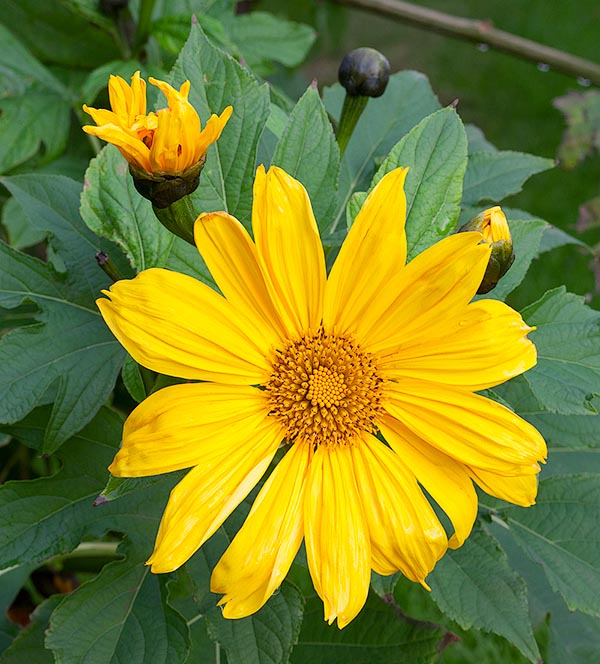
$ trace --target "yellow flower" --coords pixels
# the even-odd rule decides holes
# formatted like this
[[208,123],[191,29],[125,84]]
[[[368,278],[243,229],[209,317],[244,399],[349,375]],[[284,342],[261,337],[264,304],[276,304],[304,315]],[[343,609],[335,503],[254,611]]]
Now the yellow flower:
[[109,97],[112,111],[83,106],[84,111],[91,115],[97,126],[85,125],[83,130],[117,146],[129,163],[145,172],[160,175],[180,174],[204,160],[208,147],[218,139],[232,112],[232,107],[228,106],[220,116],[212,114],[203,130],[197,112],[188,101],[190,84],[187,80],[178,91],[165,82],[151,78],[150,82],[161,90],[167,99],[168,107],[146,114],[146,86],[138,71],[133,75],[131,87],[121,77],[111,75],[109,82]]
[[[474,482],[491,494],[527,507],[536,500],[538,464],[546,455],[545,441],[533,427],[505,407],[473,392],[502,383],[536,364],[535,346],[525,337],[530,330],[518,313],[499,301],[485,300],[470,303],[486,268],[490,250],[479,232],[452,235],[430,248],[406,265],[404,168],[387,174],[365,201],[328,277],[317,227],[305,188],[279,168],[258,169],[254,186],[253,241],[238,220],[220,211],[199,216],[194,239],[222,294],[190,277],[163,269],[148,269],[132,280],[115,283],[97,303],[112,332],[138,362],[158,372],[200,382],[171,386],[156,392],[136,408],[125,423],[122,446],[109,470],[116,476],[136,477],[192,468],[171,493],[149,563],[153,572],[169,572],[181,566],[216,530],[265,473],[282,441],[286,452],[263,485],[244,524],[212,573],[211,590],[223,594],[224,616],[236,619],[257,612],[282,582],[304,538],[310,575],[325,607],[325,619],[343,627],[357,615],[367,598],[371,569],[386,575],[398,571],[421,584],[448,547],[459,547],[470,532],[478,509]],[[420,484],[447,514],[455,530],[449,540]]]
[[511,236],[509,227],[505,216],[500,206],[495,206],[484,211],[480,216],[482,217],[481,230],[486,242],[490,244],[502,240],[511,241]]

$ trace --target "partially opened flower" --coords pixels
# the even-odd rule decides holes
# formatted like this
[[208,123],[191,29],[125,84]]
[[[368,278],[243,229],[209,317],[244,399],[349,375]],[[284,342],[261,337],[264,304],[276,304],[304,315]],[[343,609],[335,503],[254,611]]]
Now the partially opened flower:
[[109,82],[109,97],[112,111],[83,106],[84,111],[91,115],[97,126],[88,125],[83,127],[85,131],[117,146],[123,155],[132,166],[147,173],[162,175],[180,174],[204,161],[208,147],[218,139],[232,112],[232,107],[228,106],[219,116],[213,114],[202,129],[199,116],[188,100],[190,81],[183,82],[179,91],[165,82],[151,78],[150,82],[161,89],[167,100],[168,107],[146,114],[146,86],[138,71],[133,75],[130,87],[120,76],[111,76]]
[[[125,424],[122,446],[109,470],[117,476],[136,477],[192,468],[171,493],[149,563],[153,572],[169,572],[181,566],[217,529],[265,473],[282,441],[285,453],[262,486],[246,520],[212,573],[211,590],[223,594],[224,616],[237,619],[257,611],[282,582],[304,538],[310,575],[325,607],[325,619],[342,627],[356,616],[367,599],[371,570],[387,575],[397,571],[422,584],[448,546],[459,547],[471,531],[477,511],[475,483],[491,494],[527,507],[536,500],[538,464],[546,455],[545,442],[534,428],[505,407],[473,392],[502,383],[536,364],[536,349],[526,336],[530,329],[513,309],[496,300],[471,301],[486,268],[490,250],[479,232],[456,234],[441,241],[406,265],[404,168],[387,174],[367,198],[328,277],[317,227],[306,190],[280,168],[259,169],[256,176],[252,219],[254,242],[237,220],[223,212],[200,215],[195,227],[196,243],[222,294],[190,277],[163,269],[148,269],[132,280],[115,283],[97,303],[110,329],[136,360],[155,371],[200,382],[176,385],[157,391],[136,408]],[[421,486],[445,511],[453,527],[449,539]]]

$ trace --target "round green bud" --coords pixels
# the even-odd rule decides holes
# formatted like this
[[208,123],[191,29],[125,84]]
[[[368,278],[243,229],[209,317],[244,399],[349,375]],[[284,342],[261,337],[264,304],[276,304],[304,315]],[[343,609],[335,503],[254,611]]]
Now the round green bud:
[[384,92],[389,79],[390,71],[390,66],[386,57],[374,48],[362,47],[352,51],[344,57],[339,67],[338,76],[339,82],[345,89],[348,95],[353,96],[380,97]]

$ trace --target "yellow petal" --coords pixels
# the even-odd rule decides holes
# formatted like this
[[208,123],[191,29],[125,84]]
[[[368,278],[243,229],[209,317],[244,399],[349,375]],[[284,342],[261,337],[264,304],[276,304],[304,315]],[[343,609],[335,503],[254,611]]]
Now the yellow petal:
[[282,431],[273,419],[268,419],[249,439],[237,441],[237,445],[223,445],[219,452],[212,455],[210,464],[195,466],[172,491],[164,514],[161,521],[153,554],[147,562],[155,573],[169,572],[175,570],[190,558],[195,552],[219,527],[262,477],[274,455],[282,438]]
[[473,391],[494,386],[526,371],[536,364],[536,350],[534,344],[525,336],[533,329],[526,325],[518,313],[503,303],[495,300],[482,300],[469,305],[457,315],[444,321],[423,334],[421,339],[416,338],[391,352],[379,362],[379,368],[390,378],[400,382],[407,378],[433,381],[461,387]]
[[267,342],[276,345],[278,340],[286,337],[285,328],[267,290],[257,257],[255,246],[242,224],[233,217],[223,212],[201,214],[195,223],[194,232],[197,247],[220,290],[238,311],[243,311],[247,317],[253,320]]
[[259,263],[263,272],[267,287],[290,336],[300,335],[309,329],[317,329],[321,321],[323,296],[325,283],[325,264],[322,246],[308,195],[302,184],[277,167],[271,167],[266,175],[263,167],[259,166],[255,177],[252,222]]
[[351,447],[320,448],[315,453],[310,465],[305,504],[305,531],[307,559],[315,590],[324,602],[325,618],[330,624],[337,618],[339,628],[344,627],[358,614],[366,601],[370,580],[371,553],[368,532],[359,491],[355,481]]
[[490,253],[489,245],[481,243],[482,237],[479,232],[456,234],[440,241],[420,254],[413,260],[376,295],[368,312],[358,324],[357,337],[362,340],[371,352],[382,355],[395,351],[399,346],[426,336],[436,329],[448,318],[454,316],[470,302],[480,284],[487,265]]
[[140,72],[138,71],[131,77],[131,86],[120,76],[111,75],[109,79],[108,90],[111,107],[115,114],[120,117],[122,123],[127,127],[131,127],[136,120],[137,116],[146,114],[146,83],[140,76]]
[[360,488],[362,502],[371,542],[372,566],[377,573],[388,575],[400,571],[411,580],[422,583],[426,587],[425,578],[448,548],[446,534],[427,499],[418,485],[414,476],[396,453],[368,433],[360,444],[351,449],[357,483]]
[[260,609],[284,579],[300,546],[304,532],[304,520],[303,507],[310,452],[309,445],[296,444],[291,447],[272,473],[260,491],[246,520],[212,573],[211,580],[211,591],[225,595],[218,604],[224,604],[223,615],[227,618],[240,618],[250,615]]
[[534,427],[504,406],[482,396],[445,387],[441,384],[407,380],[401,383],[386,383],[387,397],[385,404],[386,411],[431,445],[461,463],[506,475],[521,475],[534,474],[539,471],[538,461],[542,461],[546,455],[546,446],[542,437]]
[[219,139],[224,128],[231,116],[233,111],[232,106],[228,106],[223,111],[220,116],[213,114],[207,122],[205,127],[197,138],[195,147],[196,153],[196,160],[206,153],[210,145]]
[[152,394],[131,413],[124,425],[122,446],[109,469],[114,476],[133,477],[155,475],[202,464],[206,468],[218,461],[227,447],[234,455],[240,441],[251,439],[255,431],[261,427],[268,416],[269,408],[263,392],[253,387],[237,385],[233,386],[210,383],[172,385]]
[[147,146],[139,139],[133,136],[121,127],[114,124],[109,124],[97,127],[87,125],[82,128],[86,133],[97,136],[103,140],[112,144],[119,148],[126,160],[144,170],[149,171],[151,167],[150,166],[149,156],[150,152]]
[[449,542],[450,548],[458,548],[470,534],[477,514],[478,504],[476,492],[466,467],[433,447],[420,438],[396,419],[386,416],[377,423],[386,440],[401,460],[416,477],[419,482],[445,512],[454,526],[454,533]]
[[260,334],[244,316],[238,312],[220,295],[206,285],[191,277],[163,269],[154,268],[142,272],[133,279],[120,281],[112,285],[109,291],[103,291],[111,299],[98,299],[97,304],[108,326],[120,342],[140,364],[161,373],[190,379],[209,380],[234,384],[260,384],[270,376],[270,367],[265,358],[269,348]]
[[397,168],[384,176],[367,198],[361,209],[344,242],[327,281],[324,310],[324,323],[330,327],[334,326],[339,333],[355,331],[357,322],[367,315],[373,300],[382,289],[386,289],[391,278],[400,272],[406,260],[406,237],[404,228],[406,216],[406,199],[403,186],[408,169]]
[[505,476],[478,468],[470,467],[469,471],[474,481],[487,493],[501,499],[521,506],[528,507],[534,504],[537,493],[538,485],[538,479],[536,475],[524,475],[509,477]]

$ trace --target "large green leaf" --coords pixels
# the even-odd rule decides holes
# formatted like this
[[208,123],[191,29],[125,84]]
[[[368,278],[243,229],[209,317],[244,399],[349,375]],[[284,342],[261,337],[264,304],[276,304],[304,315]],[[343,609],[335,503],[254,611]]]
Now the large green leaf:
[[50,628],[47,634],[46,646],[53,651],[58,664],[79,664],[84,661],[117,664],[124,662],[128,664],[172,664],[186,661],[189,648],[189,635],[186,623],[182,616],[168,604],[164,578],[154,575],[143,562],[135,562],[136,557],[132,555],[133,560],[113,562],[104,567],[99,575],[83,585],[63,601],[51,616]]
[[311,85],[300,99],[290,115],[282,136],[277,145],[272,162],[302,182],[307,189],[319,228],[323,234],[330,224],[337,205],[337,183],[339,168],[339,149],[330,123],[316,88]]
[[600,394],[600,313],[586,306],[582,297],[568,293],[561,287],[548,292],[539,300],[521,312],[528,324],[538,326],[529,336],[538,348],[538,364],[525,375],[537,399],[544,409],[555,413],[584,415],[597,412],[591,400]]
[[346,664],[350,662],[357,664],[429,664],[435,661],[443,632],[439,626],[428,623],[416,621],[396,613],[393,608],[372,593],[360,614],[346,627],[342,630],[333,625],[328,625],[323,619],[323,604],[317,596],[308,600],[298,644],[293,650],[291,660],[292,664]]
[[536,506],[529,509],[510,507],[503,511],[508,518],[511,532],[517,543],[532,560],[541,565],[552,588],[560,593],[571,610],[578,610],[596,616],[600,616],[600,550],[597,545],[597,535],[600,529],[600,474],[576,474],[551,477],[540,482]]
[[24,417],[40,400],[49,387],[57,386],[56,400],[46,435],[43,451],[49,453],[89,422],[110,394],[125,354],[104,323],[94,303],[101,290],[109,285],[109,280],[97,266],[93,255],[102,248],[115,255],[115,247],[99,240],[85,227],[78,213],[80,184],[60,176],[18,176],[1,180],[19,201],[36,229],[51,233],[51,245],[68,272],[60,273],[51,266],[0,244],[0,306],[12,308],[26,301],[34,302],[40,308],[39,323],[17,329],[3,336],[0,342],[0,360],[3,370],[0,376],[0,422],[13,423]]
[[229,664],[287,664],[292,648],[297,641],[302,621],[303,607],[303,599],[298,589],[285,580],[278,590],[259,611],[251,616],[236,620],[225,620],[218,608],[211,609],[207,615],[209,636],[220,643],[225,650]]
[[[339,189],[340,194],[338,209],[330,230],[333,233],[343,220],[348,202],[355,191],[363,191],[367,189],[376,169],[376,160],[385,158],[393,146],[413,127],[429,114],[439,109],[440,105],[426,77],[418,72],[405,71],[393,74],[390,78],[385,94],[378,98],[371,99],[357,124],[353,135],[348,144],[341,162]],[[345,92],[339,84],[324,90],[324,104],[329,114],[337,121],[341,113]]]
[[91,162],[86,174],[84,187],[81,197],[81,215],[89,228],[98,236],[116,242],[126,254],[132,267],[139,271],[152,267],[170,267],[210,282],[210,274],[196,249],[167,230],[157,219],[148,200],[140,196],[135,187],[126,161],[114,146],[108,146]]
[[505,555],[494,538],[481,529],[476,529],[460,549],[448,552],[438,563],[428,580],[432,589],[432,597],[446,615],[460,624],[463,629],[475,628],[493,632],[505,637],[533,662],[538,659],[539,653],[529,620],[525,583],[510,569]]
[[[452,230],[458,218],[463,179],[467,160],[467,141],[463,125],[455,111],[446,107],[425,118],[394,146],[373,179],[372,189],[386,173],[400,166],[410,167],[405,184],[407,203],[406,227],[408,254],[409,260]],[[355,204],[351,211],[356,213],[356,203],[362,203],[364,196],[357,194],[354,198]]]
[[553,160],[519,152],[507,151],[488,151],[470,154],[464,180],[463,205],[476,205],[485,201],[498,202],[508,196],[521,191],[523,183],[531,176],[549,169],[555,165]]
[[247,224],[250,219],[253,181],[258,140],[263,130],[269,111],[269,98],[267,86],[258,84],[255,79],[230,56],[211,44],[197,24],[193,24],[190,35],[171,73],[172,82],[178,85],[188,78],[191,83],[190,100],[205,123],[211,113],[220,113],[227,105],[234,104],[234,111],[218,142],[209,149],[206,162],[200,178],[200,185],[192,196],[197,212],[225,210]]

